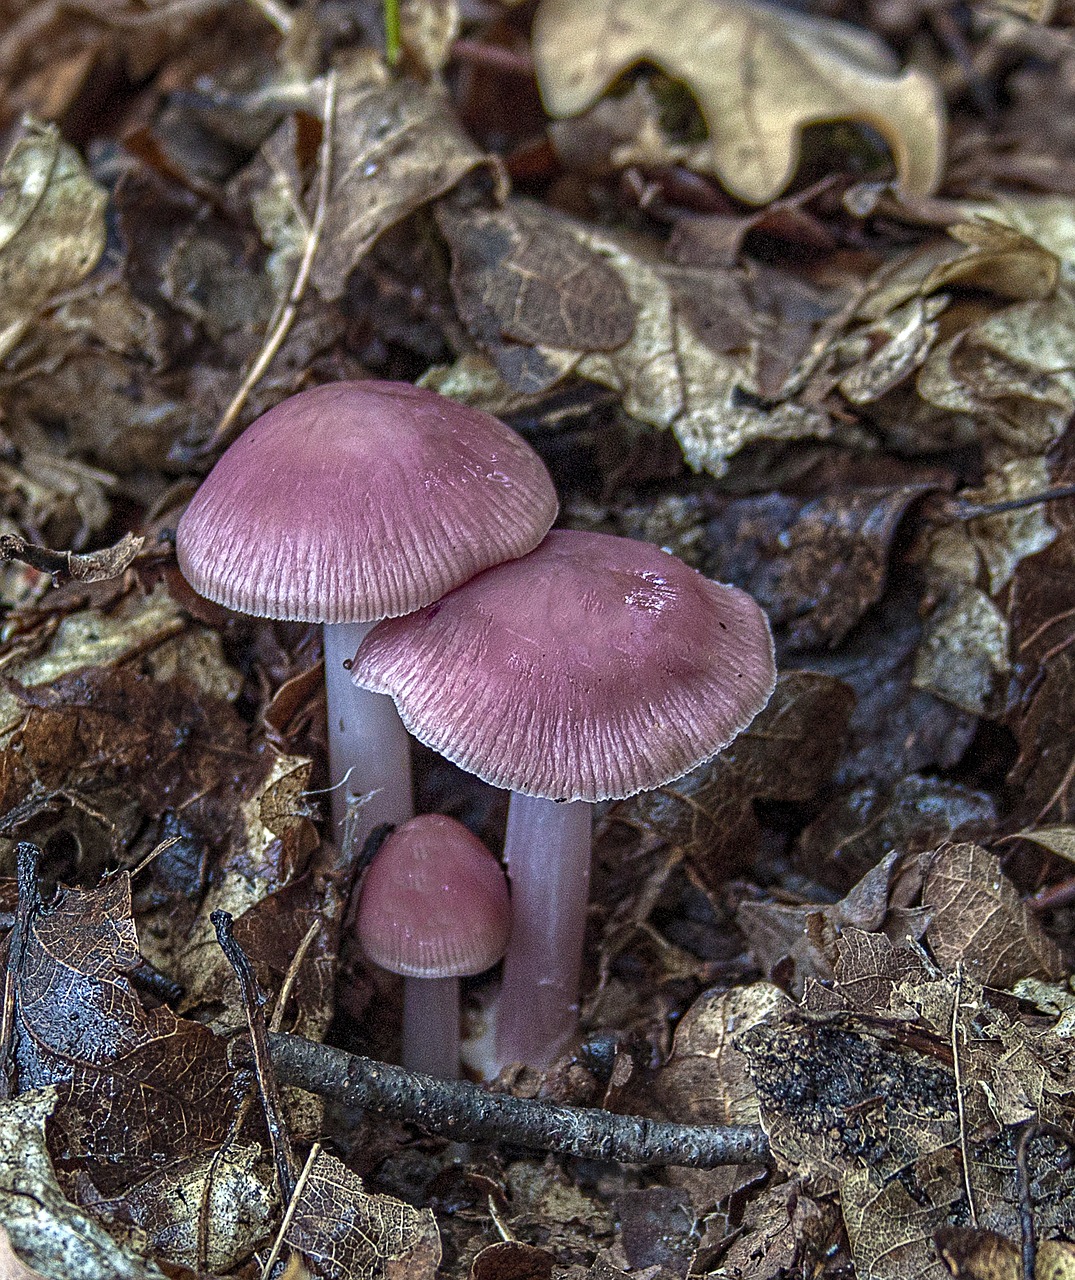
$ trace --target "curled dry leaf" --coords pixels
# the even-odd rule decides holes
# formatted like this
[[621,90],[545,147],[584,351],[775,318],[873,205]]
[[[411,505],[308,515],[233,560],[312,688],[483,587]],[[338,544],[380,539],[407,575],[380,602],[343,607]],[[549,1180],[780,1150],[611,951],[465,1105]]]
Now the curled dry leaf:
[[55,127],[29,122],[0,169],[0,345],[0,357],[13,348],[51,297],[77,284],[94,268],[104,248],[106,192],[91,179],[77,152],[63,140]]
[[718,176],[735,196],[758,204],[773,199],[788,185],[798,161],[801,129],[811,123],[849,119],[872,125],[890,146],[902,186],[912,194],[930,194],[940,179],[944,152],[945,116],[939,88],[928,74],[913,68],[900,74],[889,50],[873,35],[850,25],[746,0],[668,0],[658,5],[639,0],[542,0],[534,24],[534,57],[543,99],[552,116],[571,116],[585,110],[624,71],[645,60],[688,84],[696,96],[710,136],[704,144],[680,149],[680,157],[700,171]]
[[331,181],[320,246],[311,273],[311,281],[324,299],[333,301],[342,295],[349,274],[382,232],[454,186],[476,167],[486,165],[501,196],[504,180],[496,161],[480,151],[461,129],[443,92],[405,79],[392,81],[381,64],[358,56],[340,74],[337,110],[332,140]]
[[361,1179],[332,1155],[319,1150],[299,1186],[284,1237],[286,1243],[307,1257],[324,1280],[390,1280],[405,1277],[409,1280],[434,1280],[441,1257],[440,1237],[432,1210],[415,1208],[393,1197],[366,1192]]

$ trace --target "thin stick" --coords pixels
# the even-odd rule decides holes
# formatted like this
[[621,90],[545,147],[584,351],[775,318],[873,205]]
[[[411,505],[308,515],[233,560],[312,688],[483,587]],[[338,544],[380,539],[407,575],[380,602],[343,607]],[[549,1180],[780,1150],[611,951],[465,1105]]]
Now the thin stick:
[[417,1125],[427,1132],[460,1141],[494,1141],[588,1158],[639,1165],[673,1165],[706,1168],[739,1163],[771,1164],[768,1141],[760,1126],[708,1126],[686,1125],[489,1093],[469,1083],[435,1079],[294,1036],[277,1034],[268,1037],[273,1063],[280,1080],[352,1107],[372,1109],[388,1117]]
[[977,1211],[971,1181],[969,1151],[968,1147],[959,1044],[959,1017],[963,983],[962,960],[956,967],[950,1038],[952,1053],[960,1143],[965,1189],[968,1202],[971,1223],[974,1228],[978,1227]]
[[292,1195],[288,1203],[270,1253],[261,1271],[260,1280],[267,1280],[281,1251],[285,1234],[295,1214],[301,1195],[317,1157],[322,1149],[320,1142],[315,1142],[312,1147],[297,1181]]
[[292,29],[294,20],[291,13],[275,0],[249,0],[250,5],[259,12],[280,34],[285,36],[289,35]]
[[42,850],[30,842],[20,842],[16,847],[16,869],[18,893],[14,924],[9,936],[8,955],[4,974],[2,1005],[0,1009],[0,1098],[7,1099],[16,1095],[14,1051],[17,988],[21,978],[30,931],[35,917],[42,907],[37,882],[37,869]]
[[218,909],[209,915],[220,946],[238,979],[243,1007],[247,1017],[256,1074],[272,1148],[281,1201],[287,1203],[293,1193],[295,1184],[294,1159],[272,1063],[263,1009],[265,998],[246,955],[233,936],[231,914]]
[[269,1027],[270,1032],[279,1032],[288,1000],[300,969],[308,950],[320,928],[320,920],[313,920],[293,957],[277,997]]
[[262,348],[206,445],[203,452],[209,453],[228,445],[235,433],[235,426],[251,391],[266,371],[283,343],[294,321],[306,289],[324,226],[331,183],[331,165],[336,108],[337,74],[333,69],[326,77],[323,111],[323,129],[319,155],[319,169],[315,211],[305,243],[302,257],[286,301]]

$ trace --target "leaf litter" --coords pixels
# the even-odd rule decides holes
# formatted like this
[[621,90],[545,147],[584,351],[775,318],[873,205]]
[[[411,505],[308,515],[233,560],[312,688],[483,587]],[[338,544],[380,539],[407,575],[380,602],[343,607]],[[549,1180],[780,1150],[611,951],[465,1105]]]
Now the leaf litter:
[[[1072,1054],[1075,821],[1075,523],[1071,517],[1075,218],[1065,107],[1075,80],[1063,6],[827,6],[543,0],[531,25],[526,8],[412,0],[404,6],[402,65],[384,63],[380,6],[60,5],[34,0],[0,11],[0,795],[0,920],[6,939],[0,1156],[0,1272],[20,1277],[303,1274],[605,1280],[642,1276],[1014,1277],[1068,1275],[1075,1241]],[[356,865],[328,827],[318,640],[313,628],[239,618],[194,597],[175,569],[171,538],[180,512],[226,436],[296,389],[363,375],[420,381],[504,414],[545,456],[570,524],[649,539],[755,594],[773,621],[782,675],[772,703],[727,752],[679,781],[599,814],[580,1042],[547,1073],[508,1072],[494,1089],[681,1124],[763,1126],[769,1163],[665,1168],[533,1153],[506,1142],[461,1143],[290,1085],[282,1091],[298,1189],[279,1197],[258,1082],[241,1050],[249,1017],[209,917],[224,909],[263,993],[270,1032],[392,1057],[400,989],[353,953],[344,925]],[[483,788],[421,752],[418,791],[499,846],[502,805]],[[479,1018],[491,986],[469,986],[467,1017]]]

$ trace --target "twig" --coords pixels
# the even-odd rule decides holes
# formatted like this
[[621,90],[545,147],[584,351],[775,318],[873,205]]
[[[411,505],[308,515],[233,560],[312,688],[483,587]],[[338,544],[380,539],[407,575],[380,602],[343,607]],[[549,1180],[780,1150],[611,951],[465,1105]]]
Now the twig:
[[255,9],[283,36],[288,36],[293,28],[294,20],[291,13],[275,0],[249,0],[250,5]]
[[235,973],[239,983],[242,1004],[247,1017],[257,1079],[272,1148],[281,1200],[286,1204],[290,1199],[295,1187],[294,1159],[272,1063],[263,1010],[265,999],[248,959],[232,935],[232,915],[217,909],[210,916],[220,946]]
[[323,110],[323,126],[319,157],[319,168],[315,210],[299,265],[287,298],[261,350],[204,448],[204,453],[210,453],[229,444],[235,432],[235,426],[250,393],[268,368],[284,341],[295,319],[306,288],[320,242],[328,206],[331,177],[337,82],[337,74],[333,69],[326,77]]
[[124,572],[139,553],[145,541],[144,537],[128,533],[114,546],[90,553],[80,554],[69,551],[58,551],[30,543],[16,535],[0,535],[0,563],[17,561],[52,576],[53,586],[59,586],[69,581],[76,580],[89,583],[102,581],[117,577]]
[[273,1246],[260,1274],[260,1280],[267,1280],[280,1254],[285,1234],[295,1214],[301,1195],[314,1164],[322,1148],[320,1142],[315,1142],[312,1147],[297,1181],[291,1197],[286,1206]]
[[1059,1126],[1031,1118],[1022,1125],[1016,1148],[1016,1161],[1020,1216],[1022,1269],[1024,1280],[1035,1280],[1037,1253],[1037,1244],[1034,1217],[1034,1208],[1030,1185],[1030,1177],[1027,1165],[1027,1149],[1031,1140],[1037,1137],[1050,1137],[1075,1153],[1075,1138]]
[[1010,499],[989,503],[973,503],[957,498],[945,500],[939,513],[930,517],[940,523],[957,522],[990,517],[1020,510],[1053,501],[1075,497],[1075,485],[1064,485]]
[[314,920],[309,927],[294,955],[277,996],[269,1028],[273,1032],[278,1032],[282,1026],[283,1018],[290,995],[308,950],[320,928],[321,920]]
[[3,985],[3,1003],[0,1009],[0,1098],[7,1099],[15,1095],[15,1069],[13,1057],[15,1009],[17,989],[23,969],[26,949],[32,924],[41,907],[41,902],[37,882],[37,869],[42,850],[30,842],[20,842],[16,847],[17,904],[13,928],[10,933]]
[[768,1141],[760,1126],[706,1126],[686,1125],[494,1094],[464,1082],[444,1081],[293,1036],[278,1034],[268,1037],[273,1063],[280,1080],[353,1107],[371,1109],[394,1119],[416,1124],[427,1132],[460,1141],[493,1141],[593,1159],[651,1166],[672,1165],[706,1168],[739,1163],[771,1164]]
[[971,1180],[971,1166],[968,1146],[959,1043],[959,1019],[963,982],[962,961],[956,967],[954,993],[950,1034],[960,1142],[964,1182],[971,1224],[974,1228],[978,1228],[978,1218]]

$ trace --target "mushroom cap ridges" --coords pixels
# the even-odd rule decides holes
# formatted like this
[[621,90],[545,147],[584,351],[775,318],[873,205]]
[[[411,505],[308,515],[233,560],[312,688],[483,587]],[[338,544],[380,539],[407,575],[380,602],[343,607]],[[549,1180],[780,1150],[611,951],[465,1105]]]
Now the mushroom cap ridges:
[[621,798],[671,781],[723,749],[767,703],[775,683],[773,644],[766,616],[745,591],[711,581],[654,545],[600,534],[556,530],[531,554],[489,570],[412,616],[383,622],[373,629],[359,648],[352,674],[357,684],[393,696],[405,726],[421,741],[489,783],[531,795],[562,800]]
[[366,872],[355,920],[359,938],[366,955],[382,968],[411,977],[438,978],[478,974],[499,961],[506,947],[510,923],[510,901],[504,872],[496,858],[465,826],[443,815],[422,815],[401,825],[378,850]]
[[178,524],[177,550],[181,571],[201,595],[243,613],[293,620],[328,622],[359,622],[400,615],[429,603],[490,565],[524,554],[540,541],[556,516],[556,489],[539,457],[515,432],[489,415],[405,383],[339,382],[291,396],[256,420],[225,452],[200,487]]

